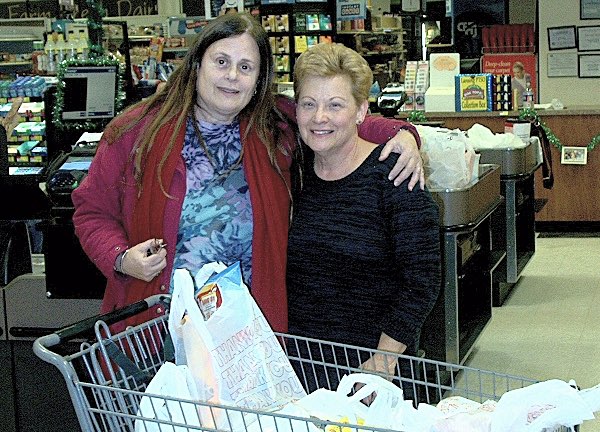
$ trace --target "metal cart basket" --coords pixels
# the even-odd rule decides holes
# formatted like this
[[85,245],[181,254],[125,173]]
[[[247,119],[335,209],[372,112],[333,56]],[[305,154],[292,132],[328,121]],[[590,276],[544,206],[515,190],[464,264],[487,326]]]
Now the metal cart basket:
[[[108,326],[159,304],[168,304],[170,296],[156,295],[117,311],[91,318],[36,340],[33,348],[37,356],[58,368],[63,375],[80,424],[83,431],[218,431],[211,420],[208,425],[198,425],[181,418],[181,413],[189,412],[189,408],[209,410],[214,416],[243,417],[244,428],[230,429],[234,432],[257,432],[278,431],[308,432],[314,430],[313,425],[327,432],[348,432],[385,431],[381,429],[299,417],[235,407],[231,407],[156,395],[173,411],[172,421],[149,419],[140,415],[140,401],[144,395],[155,397],[144,392],[148,383],[169,356],[167,315],[128,329],[118,334],[112,335]],[[393,356],[400,364],[393,379],[402,386],[405,400],[433,403],[450,396],[460,396],[479,402],[490,399],[498,400],[503,393],[532,384],[535,380],[409,356]],[[317,386],[335,390],[338,381],[344,375],[355,372],[364,372],[351,360],[373,355],[379,351],[282,334],[277,334],[300,380],[309,392]],[[81,342],[79,352],[63,355],[57,353],[60,344],[92,335],[93,330],[96,340]],[[138,422],[144,423],[144,428],[135,429]]]

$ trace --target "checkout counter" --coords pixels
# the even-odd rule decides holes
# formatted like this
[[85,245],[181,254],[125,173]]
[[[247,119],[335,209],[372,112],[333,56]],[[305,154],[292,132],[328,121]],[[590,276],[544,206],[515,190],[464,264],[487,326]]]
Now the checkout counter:
[[[535,218],[538,229],[552,230],[559,229],[563,231],[587,230],[600,227],[600,178],[597,174],[600,170],[600,157],[596,157],[600,147],[596,147],[588,153],[587,165],[577,165],[561,164],[561,151],[552,145],[550,149],[553,163],[554,185],[552,189],[544,188],[541,170],[536,170],[534,187],[536,200],[543,200],[546,204],[536,211]],[[539,117],[552,131],[564,146],[587,146],[595,136],[600,133],[600,106],[568,106],[562,110],[537,110]],[[496,133],[503,133],[506,117],[518,117],[518,112],[501,113],[493,110],[493,112],[430,112],[424,113],[429,121],[443,122],[445,128],[467,130],[477,122]],[[395,117],[404,118],[408,117],[408,112],[401,112]]]
[[[38,337],[98,313],[104,286],[82,263],[87,260],[88,267],[93,266],[83,254],[72,230],[51,228],[56,221],[53,215],[56,211],[51,194],[47,194],[40,186],[47,180],[47,172],[23,175],[10,175],[7,164],[0,161],[0,192],[6,204],[0,208],[0,268],[2,272],[0,283],[0,388],[0,432],[31,431],[60,432],[79,428],[71,401],[63,378],[57,368],[39,359],[32,351],[32,343]],[[43,233],[43,246],[45,258],[45,274],[33,273],[30,224],[34,220]],[[6,148],[6,133],[0,133],[0,147]],[[68,351],[77,352],[76,344],[69,347]]]
[[500,270],[495,273],[493,282],[492,299],[493,306],[501,306],[519,279],[522,271],[535,253],[535,173],[541,164],[541,150],[538,138],[532,138],[528,146],[517,149],[488,149],[480,151],[482,162],[500,165],[501,194],[505,198],[499,209],[492,217],[492,232],[495,246],[505,252],[507,258],[501,263]]
[[505,256],[504,251],[498,249],[493,242],[492,233],[492,215],[503,200],[500,191],[500,166],[491,164],[479,164],[479,178],[460,189],[430,190],[440,209],[440,237],[443,263],[442,268],[442,287],[440,295],[422,330],[421,347],[425,352],[427,358],[454,364],[461,364],[465,361],[479,336],[492,316],[492,275]]
[[[440,208],[440,237],[443,263],[442,288],[440,295],[422,330],[421,345],[427,358],[450,364],[463,364],[467,359],[479,336],[492,317],[493,307],[502,304],[518,281],[522,271],[535,252],[534,174],[540,165],[540,150],[536,140],[531,140],[528,146],[518,149],[497,149],[480,151],[479,178],[461,189],[429,189]],[[437,375],[440,382],[450,382],[453,378],[452,366],[429,371]],[[436,396],[430,393],[429,398],[434,401]]]

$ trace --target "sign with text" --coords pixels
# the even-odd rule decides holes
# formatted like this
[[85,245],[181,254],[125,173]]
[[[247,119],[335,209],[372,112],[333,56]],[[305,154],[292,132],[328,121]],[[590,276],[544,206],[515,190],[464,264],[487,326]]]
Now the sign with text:
[[[6,19],[27,18],[57,18],[60,13],[60,8],[58,0],[52,2],[41,0],[31,0],[29,1],[0,2],[0,18]],[[125,16],[158,15],[158,5],[157,0],[103,0],[102,5],[106,11],[108,17]],[[70,14],[74,18],[87,18],[89,14],[89,9],[86,2],[81,0],[75,1],[73,9]]]
[[522,94],[528,83],[534,92],[534,101],[537,101],[536,59],[536,55],[531,53],[508,53],[504,54],[486,54],[481,57],[481,71],[484,73],[490,73],[494,75],[511,75],[511,84],[512,90],[516,97],[517,105],[520,105]]
[[366,19],[366,0],[337,0],[337,19],[340,21],[345,21],[359,19]]

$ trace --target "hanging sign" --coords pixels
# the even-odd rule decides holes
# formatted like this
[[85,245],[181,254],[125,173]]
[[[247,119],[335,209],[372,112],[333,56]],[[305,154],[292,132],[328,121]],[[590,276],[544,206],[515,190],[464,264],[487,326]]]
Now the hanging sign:
[[421,0],[402,0],[402,11],[407,12],[415,12],[420,10],[421,8]]
[[345,21],[359,19],[366,19],[366,0],[337,0],[337,19],[341,21]]

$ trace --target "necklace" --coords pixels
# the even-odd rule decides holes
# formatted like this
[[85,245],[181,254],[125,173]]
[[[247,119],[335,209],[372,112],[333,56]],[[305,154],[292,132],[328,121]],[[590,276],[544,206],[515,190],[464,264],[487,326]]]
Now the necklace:
[[[208,159],[218,176],[222,176],[227,174],[236,169],[241,165],[244,152],[244,145],[241,141],[241,137],[238,138],[240,141],[239,155],[236,161],[227,168],[223,170],[223,165],[227,165],[226,158],[219,164],[217,160],[210,151],[209,147],[205,141],[200,129],[202,120],[197,119],[194,115],[192,121],[195,133],[201,147],[204,151]],[[223,128],[227,127],[228,128],[232,127],[232,125],[217,124],[216,126]],[[234,122],[238,130],[237,132],[239,137],[239,126],[237,122]]]

